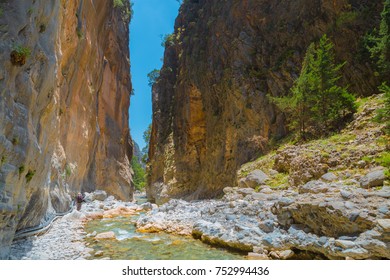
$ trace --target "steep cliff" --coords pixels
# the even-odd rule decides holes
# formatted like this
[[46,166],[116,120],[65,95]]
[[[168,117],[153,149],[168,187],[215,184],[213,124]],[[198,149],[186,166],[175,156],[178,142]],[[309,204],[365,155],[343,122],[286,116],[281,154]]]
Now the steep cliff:
[[114,5],[112,1],[50,1],[46,0],[26,1],[2,1],[0,7],[0,169],[0,259],[7,256],[15,231],[42,224],[55,213],[68,211],[75,192],[102,189],[122,199],[131,199],[133,190],[130,165],[132,147],[128,124],[128,111],[131,88],[128,42],[128,24],[131,16],[128,2],[123,0],[123,5]]
[[150,199],[161,202],[173,197],[191,199],[215,197],[221,195],[223,187],[235,184],[236,170],[240,165],[264,153],[271,142],[284,136],[287,132],[283,115],[268,100],[266,95],[279,96],[286,94],[299,74],[303,57],[309,44],[327,33],[335,45],[336,56],[339,61],[348,61],[343,70],[342,82],[349,84],[350,91],[362,96],[376,92],[377,81],[370,65],[368,53],[363,46],[364,34],[378,24],[383,1],[329,0],[290,0],[286,1],[268,0],[206,0],[184,0],[175,24],[175,33],[167,37],[164,64],[159,77],[153,87],[153,123],[149,154],[150,166],[148,193]]

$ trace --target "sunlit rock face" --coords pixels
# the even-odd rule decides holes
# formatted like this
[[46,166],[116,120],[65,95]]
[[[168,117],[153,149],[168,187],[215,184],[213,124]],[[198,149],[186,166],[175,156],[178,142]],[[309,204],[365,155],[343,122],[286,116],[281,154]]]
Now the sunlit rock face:
[[337,61],[348,61],[343,69],[341,82],[351,81],[349,90],[359,95],[371,94],[376,91],[376,79],[369,61],[369,55],[362,45],[364,34],[378,24],[383,1],[311,0],[288,1],[264,0],[221,1],[217,0],[185,0],[175,24],[175,33],[167,39],[163,67],[153,89],[153,125],[149,152],[150,168],[148,195],[150,199],[161,203],[171,198],[197,199],[221,196],[223,187],[234,185],[237,170],[240,165],[259,156],[267,150],[267,145],[287,134],[284,116],[270,102],[266,95],[277,96],[285,95],[299,75],[303,58],[310,43],[316,41],[326,32],[334,43]]
[[131,88],[128,42],[129,5],[124,1],[124,7],[113,7],[112,1],[59,1],[37,0],[33,1],[0,1],[0,159],[0,258],[6,258],[16,230],[39,225],[49,218],[55,212],[64,212],[68,210],[75,192],[101,189],[123,200],[131,199],[133,190],[129,163],[132,155],[132,141],[129,135],[128,112]]

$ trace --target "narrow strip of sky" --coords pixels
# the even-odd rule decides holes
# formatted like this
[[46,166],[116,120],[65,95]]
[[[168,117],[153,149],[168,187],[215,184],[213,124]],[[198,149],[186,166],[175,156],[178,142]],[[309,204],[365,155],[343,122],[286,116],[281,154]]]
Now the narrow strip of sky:
[[151,122],[152,118],[151,89],[148,85],[147,74],[154,69],[160,69],[162,65],[162,61],[164,49],[161,45],[161,36],[173,32],[175,18],[177,17],[179,6],[179,1],[175,0],[132,0],[134,12],[130,27],[130,46],[131,66],[132,82],[135,94],[131,99],[130,114],[130,122],[131,134],[134,140],[139,144],[141,149],[146,145],[143,138],[143,133]]

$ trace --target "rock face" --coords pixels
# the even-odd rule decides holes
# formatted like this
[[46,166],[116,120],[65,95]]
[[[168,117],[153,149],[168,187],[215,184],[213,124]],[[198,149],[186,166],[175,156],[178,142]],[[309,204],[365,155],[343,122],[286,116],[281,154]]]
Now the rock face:
[[286,94],[300,71],[302,60],[309,44],[327,33],[335,44],[336,58],[347,62],[342,72],[344,81],[354,81],[349,90],[360,95],[374,92],[377,83],[368,62],[368,55],[361,46],[364,34],[379,22],[378,17],[384,1],[310,0],[288,1],[266,0],[224,1],[212,0],[184,1],[175,24],[175,33],[167,38],[163,69],[153,88],[153,121],[149,154],[151,170],[149,180],[148,195],[151,200],[163,202],[170,198],[194,199],[216,197],[222,194],[223,187],[235,184],[236,171],[241,164],[257,157],[267,149],[267,143],[286,134],[283,115],[268,101],[267,94],[278,96]]
[[54,213],[67,211],[75,192],[102,189],[121,199],[128,199],[132,197],[131,171],[129,165],[132,153],[128,124],[128,111],[131,88],[129,69],[128,33],[129,5],[114,8],[112,1],[56,1],[39,0],[35,1],[1,1],[0,33],[0,138],[0,258],[6,258],[15,231],[41,224]]

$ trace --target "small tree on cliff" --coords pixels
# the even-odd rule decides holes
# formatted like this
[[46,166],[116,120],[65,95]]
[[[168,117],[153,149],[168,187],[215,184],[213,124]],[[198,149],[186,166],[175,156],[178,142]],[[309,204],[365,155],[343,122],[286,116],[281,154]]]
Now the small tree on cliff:
[[305,140],[308,136],[312,136],[316,137],[325,135],[334,129],[339,128],[346,115],[354,112],[355,108],[354,102],[355,100],[354,96],[348,92],[346,87],[341,87],[336,84],[341,77],[338,73],[344,64],[335,64],[332,42],[324,35],[317,44],[312,43],[307,50],[304,60],[300,75],[294,84],[291,90],[291,94],[285,97],[270,98],[282,111],[287,113],[289,117],[289,125],[292,130],[298,130],[301,139]]

